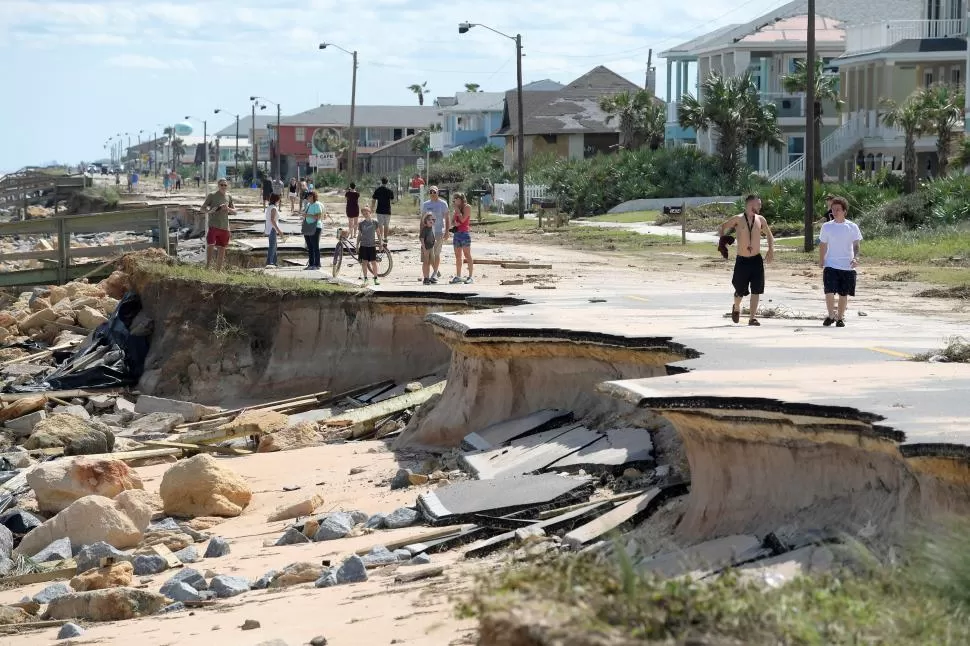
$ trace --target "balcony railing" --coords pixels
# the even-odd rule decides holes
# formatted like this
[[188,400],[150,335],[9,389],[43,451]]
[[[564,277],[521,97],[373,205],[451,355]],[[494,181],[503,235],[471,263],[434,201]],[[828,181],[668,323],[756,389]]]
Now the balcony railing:
[[849,25],[846,30],[846,54],[857,54],[876,51],[886,48],[906,39],[930,39],[954,37],[966,38],[967,32],[967,24],[965,18],[933,20],[908,20],[886,21],[857,25]]

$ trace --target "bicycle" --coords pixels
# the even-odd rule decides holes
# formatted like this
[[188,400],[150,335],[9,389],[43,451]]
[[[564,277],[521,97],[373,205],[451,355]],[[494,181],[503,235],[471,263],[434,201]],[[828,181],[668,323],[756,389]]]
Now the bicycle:
[[[332,258],[332,276],[336,279],[342,266],[343,258],[345,254],[354,259],[358,258],[358,252],[357,248],[348,238],[348,232],[341,228],[337,230],[337,243],[335,246]],[[377,257],[376,261],[378,268],[378,276],[382,278],[386,277],[391,272],[393,265],[393,258],[385,243],[377,247]]]

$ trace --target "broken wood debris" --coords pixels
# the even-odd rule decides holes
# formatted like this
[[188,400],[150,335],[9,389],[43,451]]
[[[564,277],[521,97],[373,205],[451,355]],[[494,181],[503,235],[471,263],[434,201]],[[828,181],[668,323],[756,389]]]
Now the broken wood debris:
[[417,569],[397,574],[394,579],[395,584],[407,583],[443,575],[444,571],[444,566],[431,566],[429,567]]

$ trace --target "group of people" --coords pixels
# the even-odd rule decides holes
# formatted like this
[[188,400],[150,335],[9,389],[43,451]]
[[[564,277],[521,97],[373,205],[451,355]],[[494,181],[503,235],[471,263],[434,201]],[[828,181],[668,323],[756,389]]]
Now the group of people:
[[[420,235],[423,285],[436,284],[441,276],[440,268],[441,252],[444,242],[452,235],[456,266],[455,276],[451,279],[450,284],[473,283],[474,264],[471,251],[471,237],[470,233],[471,209],[464,194],[459,192],[454,195],[454,210],[450,211],[448,203],[440,198],[439,189],[435,186],[429,186],[429,199],[423,203],[421,209],[422,214]],[[462,270],[463,262],[467,267],[467,277],[462,279]]]
[[165,193],[181,190],[183,181],[181,175],[177,173],[174,169],[167,169],[163,174],[163,188]]
[[[765,263],[772,263],[774,254],[774,237],[767,221],[761,213],[762,201],[757,195],[746,196],[744,212],[729,219],[719,226],[718,249],[727,258],[727,246],[736,241],[725,233],[733,228],[736,236],[737,252],[732,281],[734,296],[731,317],[734,323],[740,322],[742,299],[750,294],[748,326],[760,326],[757,316],[759,301],[765,289]],[[850,206],[845,198],[828,195],[825,198],[827,209],[818,239],[819,267],[823,269],[823,286],[826,304],[826,316],[822,324],[827,326],[845,327],[845,314],[849,296],[854,297],[862,236],[859,227],[846,217]],[[761,237],[767,239],[767,253],[761,257]]]

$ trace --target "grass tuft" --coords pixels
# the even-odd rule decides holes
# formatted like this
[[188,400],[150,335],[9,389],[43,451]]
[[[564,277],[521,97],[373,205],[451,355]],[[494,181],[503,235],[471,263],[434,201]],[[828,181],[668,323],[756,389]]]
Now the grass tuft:
[[206,269],[202,266],[187,264],[171,264],[138,262],[138,270],[155,277],[181,280],[208,285],[251,289],[282,294],[308,295],[329,294],[348,291],[345,287],[325,281],[285,277],[262,273],[257,271],[232,268],[228,268],[220,272]]
[[946,288],[939,289],[937,288],[921,291],[915,294],[916,297],[931,298],[947,298],[970,299],[970,284],[964,284]]
[[970,363],[970,341],[963,337],[955,336],[945,340],[946,345],[939,350],[922,353],[913,356],[912,360],[920,362],[943,362]]
[[905,270],[901,270],[886,274],[880,277],[879,280],[889,282],[904,282],[913,281],[918,278],[917,272],[907,269]]

